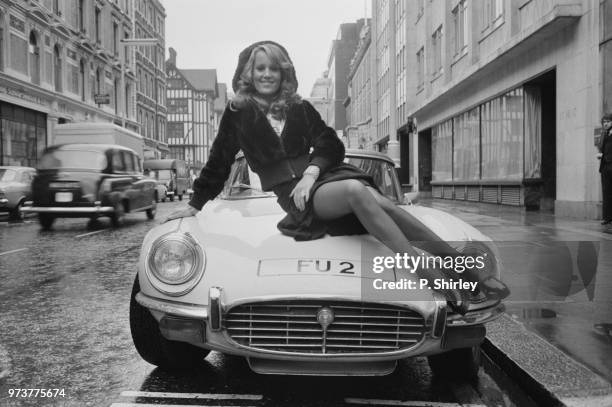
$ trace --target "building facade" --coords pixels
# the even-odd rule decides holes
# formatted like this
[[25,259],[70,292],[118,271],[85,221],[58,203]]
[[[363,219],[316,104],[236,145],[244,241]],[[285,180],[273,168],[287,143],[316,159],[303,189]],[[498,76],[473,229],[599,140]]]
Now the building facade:
[[[554,210],[557,214],[592,219],[600,216],[601,193],[595,153],[602,112],[610,109],[612,72],[612,18],[612,2],[608,0],[507,1],[497,0],[417,0],[373,0],[373,31],[379,34],[373,44],[380,61],[377,70],[378,124],[386,120],[385,69],[390,71],[396,87],[389,97],[391,104],[389,138],[398,140],[399,148],[387,150],[399,162],[405,186],[439,198],[478,201]],[[388,42],[393,58],[387,69],[385,46]],[[395,35],[384,34],[387,26]],[[403,65],[411,68],[402,76]],[[378,137],[385,137],[386,128]]]
[[135,54],[120,41],[125,38],[134,38],[136,5],[135,0],[0,0],[0,139],[0,164],[35,166],[44,148],[54,143],[53,130],[56,124],[72,122],[112,122],[142,134],[142,129],[136,114],[136,90],[138,83]]
[[170,57],[166,63],[167,81],[167,100],[168,114],[167,132],[170,157],[185,160],[192,168],[199,169],[205,164],[218,127],[219,113],[215,109],[215,101],[219,96],[219,86],[215,69],[178,69],[176,63],[176,50],[169,48]]
[[348,84],[347,80],[349,72],[349,65],[357,47],[360,31],[365,22],[363,18],[354,23],[346,23],[340,25],[336,39],[332,41],[328,58],[327,69],[329,81],[329,86],[327,94],[329,99],[329,105],[327,117],[329,126],[334,128],[341,137],[347,124],[346,117],[346,110],[344,103],[348,95]]
[[140,132],[145,141],[145,158],[163,158],[170,152],[166,140],[166,124],[167,120],[166,101],[165,42],[165,9],[159,0],[132,0],[134,4],[133,9],[134,39],[155,39],[156,43],[152,45],[136,45],[125,48],[126,55],[133,54],[135,62],[136,84],[136,115],[140,128]]
[[331,104],[329,93],[331,89],[331,81],[328,75],[328,71],[324,71],[321,77],[316,80],[311,91],[310,95],[307,99],[319,113],[325,122],[329,123],[330,104]]
[[372,105],[372,84],[370,46],[371,42],[371,22],[369,18],[363,26],[359,35],[359,40],[356,51],[349,65],[349,73],[347,78],[348,84],[348,97],[345,104],[347,117],[347,126],[344,132],[344,138],[347,148],[353,148],[374,150],[375,127],[372,124],[373,112]]

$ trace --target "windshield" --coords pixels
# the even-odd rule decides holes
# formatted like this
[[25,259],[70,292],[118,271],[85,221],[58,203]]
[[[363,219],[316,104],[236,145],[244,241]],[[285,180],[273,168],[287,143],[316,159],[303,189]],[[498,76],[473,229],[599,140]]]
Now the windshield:
[[43,170],[52,169],[70,168],[73,169],[85,169],[104,170],[107,166],[107,160],[105,154],[99,151],[61,149],[57,149],[44,154],[40,161],[39,168]]
[[251,170],[246,161],[242,156],[234,164],[225,188],[225,196],[230,199],[235,199],[270,196],[272,192],[264,192],[262,189],[261,182],[259,176]]
[[[240,157],[235,162],[224,190],[225,197],[231,199],[247,198],[267,196],[271,193],[262,192],[261,183],[258,175],[250,169],[244,157]],[[398,194],[399,186],[393,165],[383,160],[374,158],[367,158],[347,157],[345,161],[359,168],[373,177],[376,184],[384,195],[395,202],[400,202]]]
[[0,181],[5,182],[14,181],[16,178],[16,171],[8,169],[0,169]]
[[395,169],[391,164],[383,160],[374,158],[352,157],[348,157],[344,160],[372,176],[376,184],[384,195],[395,202],[399,202],[398,189],[399,186]]

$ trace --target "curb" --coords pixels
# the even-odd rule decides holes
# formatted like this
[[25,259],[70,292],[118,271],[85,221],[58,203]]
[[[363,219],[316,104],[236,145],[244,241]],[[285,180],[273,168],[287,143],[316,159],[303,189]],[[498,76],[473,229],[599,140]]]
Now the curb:
[[487,324],[487,336],[481,347],[483,351],[503,372],[520,386],[523,391],[539,405],[544,405],[554,407],[574,407],[578,406],[607,407],[612,406],[612,385],[607,381],[526,328],[524,325],[507,315],[503,315],[498,320]]

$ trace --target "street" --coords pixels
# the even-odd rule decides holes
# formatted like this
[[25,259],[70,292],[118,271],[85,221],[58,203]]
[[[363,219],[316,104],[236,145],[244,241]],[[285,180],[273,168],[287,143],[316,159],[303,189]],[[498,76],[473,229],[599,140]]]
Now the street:
[[[128,320],[129,296],[135,275],[140,245],[146,232],[184,202],[159,203],[156,220],[148,221],[142,212],[128,215],[124,226],[114,230],[106,218],[95,228],[87,228],[87,219],[58,219],[52,231],[42,232],[35,218],[29,217],[23,222],[0,222],[0,296],[0,398],[2,406],[43,405],[78,406],[119,406],[152,404],[183,405],[197,402],[201,405],[315,406],[360,405],[458,406],[463,405],[490,406],[535,405],[486,358],[477,383],[441,381],[432,377],[426,358],[403,361],[393,375],[380,377],[313,377],[257,375],[251,371],[244,359],[212,352],[197,370],[184,373],[162,371],[143,361],[133,347]],[[63,389],[66,395],[53,398],[8,397],[12,389]]]

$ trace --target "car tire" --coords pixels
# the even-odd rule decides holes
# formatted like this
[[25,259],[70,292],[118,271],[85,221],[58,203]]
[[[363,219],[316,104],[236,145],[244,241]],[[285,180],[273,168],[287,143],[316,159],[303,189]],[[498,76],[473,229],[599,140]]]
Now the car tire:
[[138,276],[136,276],[131,295],[130,304],[130,314],[129,316],[132,339],[137,351],[143,359],[149,363],[164,369],[189,369],[201,365],[202,361],[210,351],[187,343],[172,341],[165,338],[161,334],[157,320],[152,316],[149,310],[139,304],[135,299],[136,295],[140,290]]
[[481,355],[480,346],[475,346],[468,348],[464,348],[454,349],[444,353],[428,356],[428,363],[434,375],[438,377],[453,379],[464,379],[471,380],[477,378],[478,373],[481,361]]
[[183,197],[182,193],[181,195],[178,195],[179,202],[180,201],[182,201]]
[[119,227],[124,223],[125,215],[125,209],[123,203],[119,201],[114,204],[114,210],[110,217],[112,226],[115,227]]
[[174,200],[174,195],[171,195],[169,198],[170,202],[173,202]]
[[39,213],[38,217],[39,221],[40,224],[43,230],[51,230],[53,224],[56,218],[51,215],[44,213]]
[[166,202],[166,198],[164,195],[161,199],[161,202]]
[[[157,204],[158,200],[157,199],[153,199],[152,202],[152,207],[146,210],[146,213],[147,219],[152,220],[155,218],[157,209]],[[157,193],[156,196],[157,198]]]
[[24,219],[24,215],[21,211],[22,206],[23,208],[23,201],[20,201],[12,211],[11,209],[9,216],[10,220],[21,221]]

